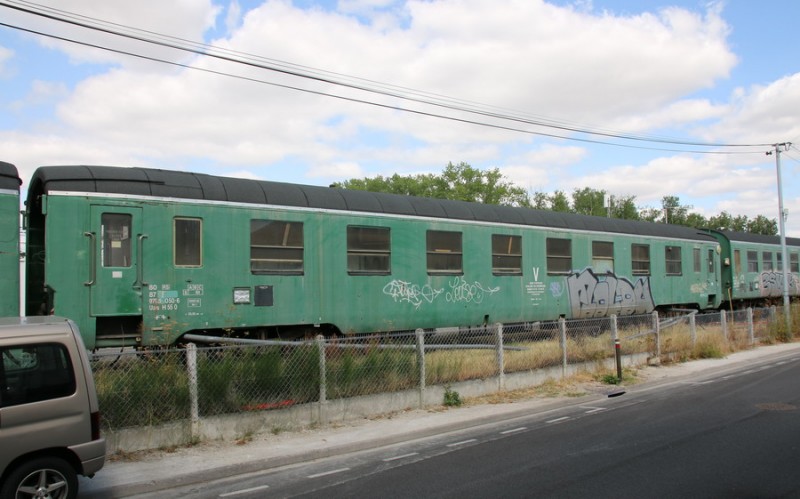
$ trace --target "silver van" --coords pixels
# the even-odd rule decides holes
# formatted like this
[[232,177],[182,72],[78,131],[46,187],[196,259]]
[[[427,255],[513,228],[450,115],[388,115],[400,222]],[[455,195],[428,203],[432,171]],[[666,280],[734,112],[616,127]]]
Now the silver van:
[[106,444],[100,433],[100,416],[96,392],[87,353],[76,325],[67,318],[49,317],[0,318],[0,499],[49,497],[64,499],[77,497],[78,474],[91,477],[104,466]]

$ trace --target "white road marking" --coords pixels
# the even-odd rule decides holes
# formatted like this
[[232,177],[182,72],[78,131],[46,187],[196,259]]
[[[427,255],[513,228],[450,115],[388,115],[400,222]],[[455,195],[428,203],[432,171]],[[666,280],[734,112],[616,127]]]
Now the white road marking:
[[563,416],[565,417],[558,418],[551,420],[546,421],[547,424],[555,423],[570,419],[568,416]]
[[507,435],[505,434],[510,434],[518,432],[527,430],[527,428],[525,427],[520,427],[518,428],[512,429],[500,432],[500,434]]
[[231,497],[258,491],[263,490],[269,488],[269,485],[263,485],[261,486],[239,490],[226,493],[219,495],[220,498]]
[[587,409],[589,409],[584,413],[589,414],[606,410],[606,408],[602,407],[601,407],[582,406],[582,408]]
[[392,457],[383,459],[384,462],[389,462],[402,459],[414,456],[419,454],[416,452],[406,454]]
[[447,447],[454,447],[477,441],[477,439],[468,439],[470,440],[466,440],[449,444],[448,443]]
[[351,469],[349,468],[340,468],[342,469],[338,469],[320,473],[307,476],[308,479],[316,478],[343,472],[348,471]]

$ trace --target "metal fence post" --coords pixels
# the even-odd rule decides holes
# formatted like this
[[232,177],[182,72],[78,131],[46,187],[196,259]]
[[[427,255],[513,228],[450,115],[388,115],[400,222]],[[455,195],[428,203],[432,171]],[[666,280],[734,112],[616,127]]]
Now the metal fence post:
[[697,338],[696,321],[696,313],[689,313],[689,326],[690,330],[691,342],[693,349],[696,345]]
[[616,367],[618,381],[621,382],[622,380],[622,370],[621,351],[621,347],[620,340],[618,336],[617,317],[615,313],[610,316],[610,321],[611,333],[614,346]]
[[323,425],[327,424],[327,388],[326,365],[325,339],[323,335],[316,335],[316,344],[318,352],[319,362],[319,380],[320,384],[319,389],[319,422]]
[[504,353],[503,334],[503,327],[502,323],[497,323],[495,328],[496,346],[496,354],[498,370],[498,391],[505,391]]
[[748,336],[750,345],[755,345],[754,328],[754,318],[753,309],[749,306],[746,311],[747,311],[747,318]]
[[723,310],[720,313],[720,321],[723,338],[727,344],[728,341],[728,334],[727,317],[726,312],[727,311]]
[[652,313],[652,320],[653,328],[655,339],[655,357],[660,364],[661,356],[660,333],[660,324],[658,312],[654,310]]
[[419,408],[424,410],[425,404],[426,376],[425,361],[425,349],[424,330],[420,328],[416,330],[416,338],[417,358],[419,373],[419,382],[418,386],[419,392]]
[[186,345],[186,362],[189,386],[190,406],[190,440],[193,441],[199,439],[199,431],[200,427],[199,412],[198,380],[197,367],[197,350],[195,344],[191,343]]
[[567,377],[567,347],[566,324],[564,317],[560,317],[558,322],[559,326],[560,334],[560,340],[562,351],[562,377]]

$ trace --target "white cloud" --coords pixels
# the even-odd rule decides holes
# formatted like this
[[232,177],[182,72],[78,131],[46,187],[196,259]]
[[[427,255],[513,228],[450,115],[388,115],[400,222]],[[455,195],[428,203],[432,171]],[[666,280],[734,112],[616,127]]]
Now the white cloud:
[[8,77],[12,76],[12,71],[8,64],[12,60],[14,56],[14,51],[0,45],[0,79],[8,78]]
[[800,107],[800,72],[784,77],[767,85],[756,85],[747,89],[739,88],[734,92],[731,113],[723,117],[718,124],[709,128],[707,133],[710,138],[724,137],[739,143],[772,143],[796,140],[800,137],[800,122],[797,111]]
[[[241,26],[227,39],[214,42],[235,50],[415,88],[516,109],[535,111],[537,116],[559,116],[601,122],[613,116],[640,129],[678,121],[677,116],[714,116],[719,110],[704,101],[683,101],[661,111],[657,106],[725,76],[736,59],[725,44],[726,27],[713,9],[704,17],[675,9],[632,17],[588,14],[536,1],[508,1],[504,8],[479,0],[408,2],[409,26],[386,31],[337,12],[298,9],[285,2],[271,1],[247,13]],[[364,131],[411,137],[418,143],[409,150],[407,139],[372,155],[399,158],[414,164],[420,155],[442,166],[451,160],[479,163],[497,156],[499,144],[531,139],[517,133],[422,117],[187,70],[146,72],[136,67],[110,71],[84,80],[58,110],[64,122],[86,134],[100,136],[115,148],[134,143],[143,151],[159,151],[168,155],[203,155],[228,164],[267,164],[295,155],[334,164],[356,159],[338,148],[342,142],[356,143]],[[158,7],[159,15],[145,21],[141,13],[147,10],[137,4],[134,12],[99,12],[94,15],[192,38],[199,38],[219,9],[203,2]],[[200,58],[197,63],[207,68],[244,74],[275,82],[377,100],[487,122],[487,118],[406,103]],[[346,3],[347,10],[388,6],[383,2]],[[165,18],[181,20],[176,26],[165,27]]]
[[305,176],[312,179],[320,179],[330,181],[341,179],[363,178],[365,175],[364,171],[358,163],[352,162],[337,163],[321,165],[310,168]]
[[229,33],[233,31],[240,25],[242,18],[242,12],[240,4],[236,0],[232,0],[228,6],[227,13],[225,20],[226,33]]
[[[66,14],[78,24],[99,26],[103,29],[135,36],[152,36],[142,31],[169,35],[175,38],[201,41],[205,31],[213,26],[220,9],[209,0],[180,0],[168,2],[157,0],[142,0],[135,2],[98,2],[94,0],[71,0],[68,5],[56,0],[43,0],[36,3],[48,9],[55,9],[57,15]],[[4,13],[7,17],[6,22],[54,35],[94,45],[138,52],[144,51],[147,55],[156,56],[168,55],[174,58],[179,55],[173,50],[161,49],[147,44],[67,23],[60,23],[7,9]],[[64,51],[74,63],[113,63],[132,66],[141,66],[142,61],[100,49],[40,36],[39,41],[45,46]]]
[[28,108],[35,106],[40,106],[46,104],[50,104],[69,95],[68,89],[66,85],[60,82],[50,82],[35,80],[32,84],[29,92],[24,99],[12,103],[11,108],[16,112],[23,112]]

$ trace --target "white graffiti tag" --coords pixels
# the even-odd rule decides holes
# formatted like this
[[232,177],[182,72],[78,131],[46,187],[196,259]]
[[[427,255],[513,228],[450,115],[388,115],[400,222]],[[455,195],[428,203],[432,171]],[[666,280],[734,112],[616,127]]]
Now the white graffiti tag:
[[567,279],[573,318],[585,318],[606,316],[612,314],[625,315],[642,314],[652,312],[654,308],[654,303],[650,289],[649,278],[641,277],[634,283],[627,279],[610,273],[602,274],[595,274],[591,269],[587,269],[582,272],[570,275]]
[[395,302],[406,302],[412,304],[415,308],[419,308],[425,302],[431,303],[445,290],[441,289],[434,289],[428,284],[421,286],[404,281],[394,280],[385,285],[383,289],[384,294],[392,297]]
[[491,295],[500,290],[500,287],[488,288],[484,288],[482,284],[477,281],[473,283],[467,283],[463,277],[457,277],[449,282],[450,290],[446,295],[447,302],[461,302],[474,303],[478,304],[482,302],[485,295]]

